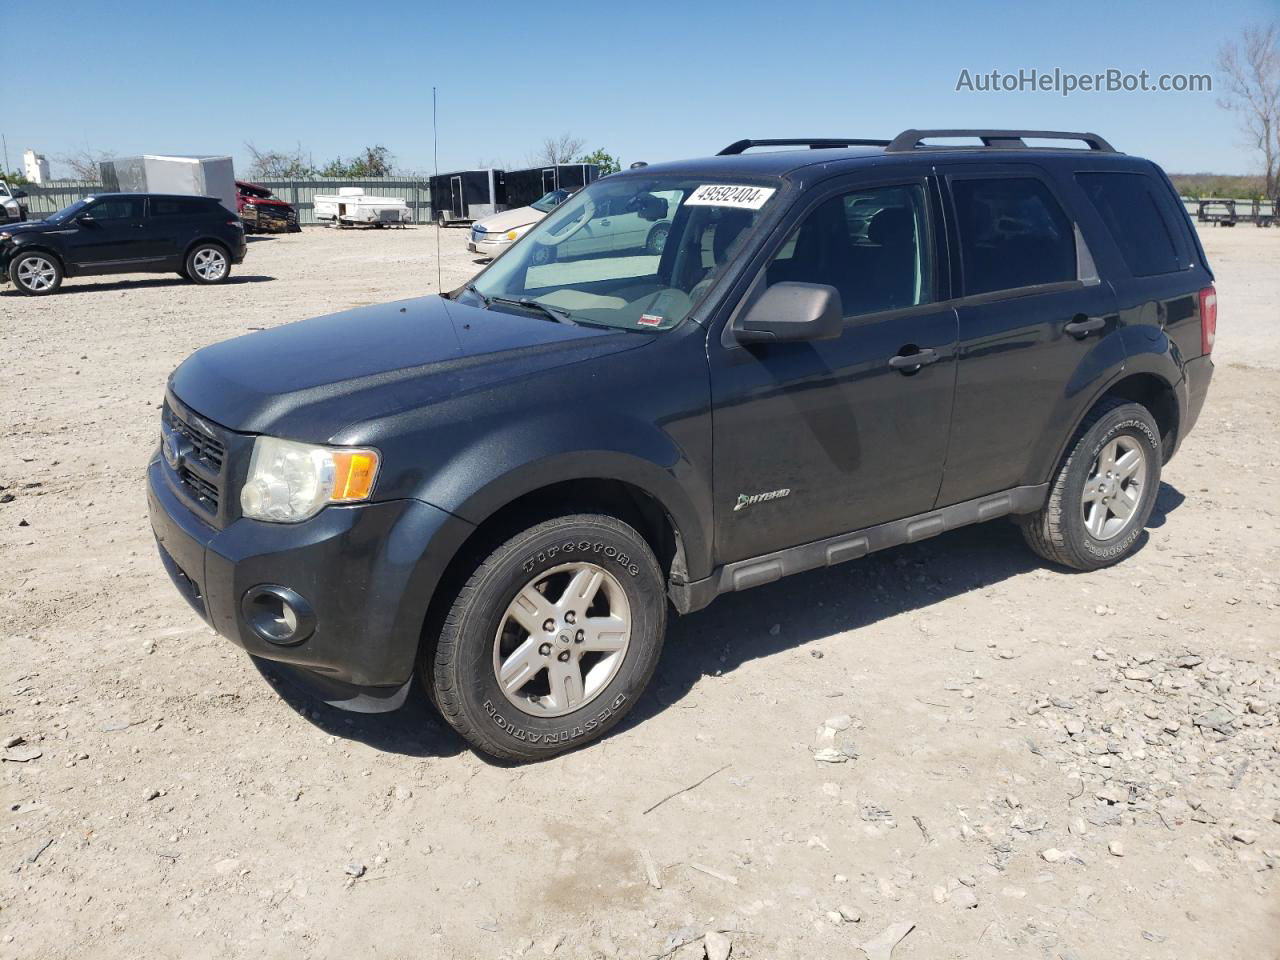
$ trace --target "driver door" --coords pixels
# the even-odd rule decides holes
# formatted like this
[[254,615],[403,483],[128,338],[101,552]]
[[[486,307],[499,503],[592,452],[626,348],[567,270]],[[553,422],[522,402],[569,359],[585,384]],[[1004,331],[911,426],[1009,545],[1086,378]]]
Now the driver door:
[[[740,344],[727,332],[709,342],[713,405],[716,562],[737,561],[929,511],[934,505],[943,477],[956,374],[957,313],[948,304],[937,187],[931,177],[889,182],[848,178],[821,186],[777,232],[772,248],[756,260],[760,268],[739,312],[766,286],[785,281],[830,285],[840,293],[845,320],[841,336],[835,340]],[[902,360],[918,353],[928,359],[917,366]]]
[[86,207],[75,219],[74,232],[67,237],[66,246],[70,261],[78,267],[97,273],[127,272],[151,257],[146,248],[146,233],[143,213],[144,199],[141,195],[105,197]]

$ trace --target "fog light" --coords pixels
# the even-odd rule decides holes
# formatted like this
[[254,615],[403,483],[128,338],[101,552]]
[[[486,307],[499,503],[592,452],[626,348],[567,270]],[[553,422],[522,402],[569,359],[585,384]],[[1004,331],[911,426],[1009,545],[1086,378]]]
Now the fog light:
[[293,645],[303,642],[314,632],[316,621],[315,615],[309,603],[297,593],[285,587],[271,584],[263,584],[251,588],[244,596],[241,607],[242,614],[247,624],[254,634],[266,641],[278,645]]

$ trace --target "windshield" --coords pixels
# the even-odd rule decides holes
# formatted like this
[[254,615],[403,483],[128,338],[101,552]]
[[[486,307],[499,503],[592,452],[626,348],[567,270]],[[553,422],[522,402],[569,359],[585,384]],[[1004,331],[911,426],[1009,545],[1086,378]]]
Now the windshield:
[[94,197],[88,197],[79,200],[60,211],[51,215],[46,218],[47,222],[58,223],[63,222],[73,217],[88,206],[94,199]]
[[537,200],[530,204],[532,208],[544,213],[549,212],[562,203],[572,194],[567,190],[560,189],[549,192]]
[[751,182],[649,175],[622,175],[598,181],[559,206],[457,296],[478,298],[486,305],[527,301],[549,309],[571,322],[644,331],[666,331],[680,324],[711,288],[729,262],[743,249],[776,191],[778,180]]

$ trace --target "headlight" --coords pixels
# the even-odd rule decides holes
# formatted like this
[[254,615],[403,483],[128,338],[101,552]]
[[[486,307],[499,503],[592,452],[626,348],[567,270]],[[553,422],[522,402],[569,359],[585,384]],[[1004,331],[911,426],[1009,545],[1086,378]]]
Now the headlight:
[[245,484],[240,499],[244,516],[274,522],[299,522],[313,516],[329,503],[349,503],[367,500],[372,492],[379,464],[379,453],[371,449],[326,447],[261,436],[256,439]]

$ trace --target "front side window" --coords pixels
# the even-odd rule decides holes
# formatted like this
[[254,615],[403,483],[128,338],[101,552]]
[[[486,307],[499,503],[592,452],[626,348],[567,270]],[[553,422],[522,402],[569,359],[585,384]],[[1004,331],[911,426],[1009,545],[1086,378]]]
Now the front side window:
[[140,219],[142,215],[143,200],[139,198],[107,198],[98,201],[90,206],[85,212],[94,218],[94,220],[103,222],[121,220]]
[[1035,178],[995,178],[991,179],[959,179],[951,182],[960,243],[965,295],[970,295],[1076,280],[1077,268],[1074,226],[1045,184]]
[[458,299],[476,298],[489,308],[552,313],[570,322],[656,332],[672,329],[686,319],[749,240],[781,183],[721,182],[714,179],[647,175],[622,175],[595,182],[554,209],[502,257],[458,294]]
[[786,281],[831,285],[840,293],[844,316],[849,317],[929,303],[933,298],[933,273],[924,190],[919,184],[868,188],[831,197],[809,213],[794,230],[765,270],[768,285]]
[[1144,277],[1177,272],[1180,268],[1178,247],[1173,229],[1166,216],[1152,180],[1142,173],[1077,173],[1077,180],[1106,224],[1124,259],[1135,277]]

